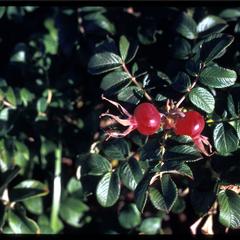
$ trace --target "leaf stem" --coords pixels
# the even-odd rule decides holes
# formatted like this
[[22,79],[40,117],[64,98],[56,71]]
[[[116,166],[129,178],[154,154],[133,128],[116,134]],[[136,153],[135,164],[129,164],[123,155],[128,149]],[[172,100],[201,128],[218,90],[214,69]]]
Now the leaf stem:
[[132,82],[144,92],[144,96],[145,96],[147,100],[152,101],[153,101],[152,97],[143,89],[141,85],[137,82],[136,77],[133,76],[129,71],[125,63],[123,61],[122,65],[123,69],[130,77]]
[[240,116],[237,117],[228,119],[226,119],[216,120],[216,121],[209,119],[211,120],[205,121],[208,123],[213,123],[213,124],[225,122],[230,122],[240,120]]

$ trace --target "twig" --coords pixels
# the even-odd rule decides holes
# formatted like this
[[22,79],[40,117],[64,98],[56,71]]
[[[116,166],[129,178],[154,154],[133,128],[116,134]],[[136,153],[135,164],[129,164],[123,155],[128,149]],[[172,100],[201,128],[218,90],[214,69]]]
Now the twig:
[[129,71],[125,63],[123,61],[122,66],[124,70],[130,77],[132,82],[144,92],[144,96],[148,99],[146,100],[153,101],[151,96],[143,89],[141,85],[137,82],[136,77],[133,76]]

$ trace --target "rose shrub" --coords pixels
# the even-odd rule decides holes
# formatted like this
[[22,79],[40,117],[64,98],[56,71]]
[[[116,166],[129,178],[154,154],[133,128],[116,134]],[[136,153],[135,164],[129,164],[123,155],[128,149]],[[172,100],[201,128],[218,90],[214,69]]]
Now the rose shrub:
[[240,186],[239,175],[240,101],[239,96],[240,44],[240,7],[153,7],[129,6],[124,7],[83,6],[79,7],[54,7],[12,6],[0,7],[0,125],[0,180],[0,230],[4,233],[68,233],[151,234],[190,233],[194,234],[235,233],[240,226]]

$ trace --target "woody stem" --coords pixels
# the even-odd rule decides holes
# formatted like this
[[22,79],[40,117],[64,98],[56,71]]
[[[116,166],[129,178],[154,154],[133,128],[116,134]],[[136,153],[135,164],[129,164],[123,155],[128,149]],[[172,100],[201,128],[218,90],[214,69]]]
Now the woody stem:
[[122,65],[123,69],[130,77],[132,82],[144,92],[144,96],[148,99],[146,100],[152,101],[152,97],[147,93],[137,81],[135,77],[130,73],[125,63],[123,61]]

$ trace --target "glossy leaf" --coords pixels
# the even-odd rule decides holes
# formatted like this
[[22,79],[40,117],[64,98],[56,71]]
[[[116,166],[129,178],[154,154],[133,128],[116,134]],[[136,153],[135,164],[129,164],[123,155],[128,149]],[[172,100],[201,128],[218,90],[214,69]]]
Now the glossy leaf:
[[179,17],[176,22],[176,31],[184,37],[190,39],[195,39],[197,36],[197,31],[196,27],[197,27],[196,23],[191,16],[190,16],[186,13],[182,13]]
[[187,92],[189,88],[191,85],[191,81],[189,75],[184,72],[178,72],[177,76],[174,79],[172,86],[175,90],[182,93]]
[[121,180],[126,187],[134,191],[136,187],[140,181],[142,179],[143,175],[141,168],[137,160],[133,158],[130,158],[128,161],[123,163],[120,168],[120,176]]
[[114,172],[115,173],[106,173],[99,182],[97,186],[96,193],[97,199],[100,205],[104,207],[109,207],[114,205],[117,201],[119,197],[120,193],[120,181],[118,173]]
[[237,150],[238,145],[239,141],[237,134],[235,130],[231,125],[223,123],[220,123],[215,126],[213,133],[214,145],[219,154],[225,155]]
[[173,206],[176,200],[177,200],[178,194],[177,186],[176,185],[171,178],[169,174],[164,174],[161,179],[161,185],[163,197],[165,202],[167,211],[169,212]]
[[92,57],[91,58],[88,64],[88,70],[91,74],[95,75],[104,73],[118,68],[122,66],[122,61],[120,57],[114,53],[110,52],[103,52],[101,53],[97,53]]
[[211,61],[217,58],[218,58],[218,56],[222,55],[222,54],[229,45],[233,42],[234,38],[233,36],[228,35],[224,35],[212,39],[208,41],[203,42],[201,49],[201,58],[204,63],[207,64]]
[[189,94],[189,98],[192,103],[197,107],[206,112],[209,113],[213,112],[213,111],[215,107],[215,100],[211,93],[204,88],[200,87],[197,87],[193,89],[192,90]]
[[234,192],[230,190],[223,190],[218,193],[218,200],[220,208],[219,220],[221,224],[223,224],[225,227],[230,228],[236,229],[240,227],[240,199],[239,195]]
[[237,75],[235,71],[217,66],[210,66],[212,67],[208,67],[203,70],[200,75],[200,81],[205,85],[214,88],[223,88],[228,87],[234,85],[235,82],[237,78]]
[[167,211],[167,207],[166,206],[165,201],[162,194],[155,188],[154,187],[150,187],[149,190],[149,195],[151,202],[156,209],[163,211]]

